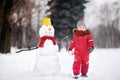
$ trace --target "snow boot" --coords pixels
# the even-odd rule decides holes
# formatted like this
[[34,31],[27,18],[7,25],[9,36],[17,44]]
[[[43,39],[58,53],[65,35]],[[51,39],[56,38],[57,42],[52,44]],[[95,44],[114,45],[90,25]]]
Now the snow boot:
[[88,77],[86,74],[82,73],[81,77]]
[[74,76],[74,77],[72,78],[77,79],[79,78],[79,74],[75,75]]

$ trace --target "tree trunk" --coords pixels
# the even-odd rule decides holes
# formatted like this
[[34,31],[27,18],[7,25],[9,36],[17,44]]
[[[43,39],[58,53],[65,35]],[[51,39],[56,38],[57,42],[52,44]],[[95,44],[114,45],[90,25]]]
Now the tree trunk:
[[6,53],[10,52],[11,42],[10,43],[11,37],[11,29],[10,24],[8,18],[9,20],[10,10],[12,6],[12,0],[4,0],[0,1],[1,6],[0,4],[0,52],[2,53]]

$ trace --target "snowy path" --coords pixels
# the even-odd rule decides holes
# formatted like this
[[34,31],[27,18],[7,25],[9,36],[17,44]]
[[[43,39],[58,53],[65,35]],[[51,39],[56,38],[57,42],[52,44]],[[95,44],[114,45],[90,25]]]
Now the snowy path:
[[[41,76],[31,71],[34,69],[35,57],[36,59],[35,51],[28,51],[30,52],[25,51],[27,52],[22,52],[19,54],[13,54],[15,53],[4,55],[6,54],[0,54],[0,80],[74,80],[70,77],[72,77],[72,70],[73,56],[67,54],[69,53],[65,51],[63,51],[59,53],[58,54],[60,61],[61,66],[61,70],[57,75],[53,75]],[[88,76],[90,77],[86,78],[81,78],[78,80],[119,80],[120,78],[120,49],[95,49],[93,53],[91,54],[90,59],[90,66]],[[49,62],[48,63],[49,65]]]

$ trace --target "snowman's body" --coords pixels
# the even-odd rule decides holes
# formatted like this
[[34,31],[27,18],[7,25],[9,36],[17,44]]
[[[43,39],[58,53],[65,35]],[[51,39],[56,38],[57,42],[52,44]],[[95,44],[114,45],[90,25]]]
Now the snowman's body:
[[[54,30],[53,26],[49,25],[51,26],[47,26],[44,25],[40,28],[39,33],[40,37],[40,41],[38,47],[40,47],[36,50],[38,50],[38,52],[36,56],[35,71],[41,75],[53,75],[59,72],[60,68],[59,59],[57,55],[58,51],[58,45],[55,43],[53,42],[55,41],[54,36]],[[42,39],[44,40],[41,40]]]

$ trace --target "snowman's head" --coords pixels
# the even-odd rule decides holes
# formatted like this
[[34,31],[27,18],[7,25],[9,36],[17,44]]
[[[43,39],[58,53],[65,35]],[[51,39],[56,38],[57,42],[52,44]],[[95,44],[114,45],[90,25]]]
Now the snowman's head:
[[49,18],[44,18],[43,20],[43,24],[39,31],[39,33],[40,37],[47,36],[54,36],[54,28],[51,24],[51,19]]

